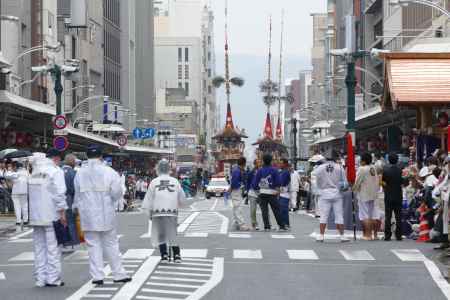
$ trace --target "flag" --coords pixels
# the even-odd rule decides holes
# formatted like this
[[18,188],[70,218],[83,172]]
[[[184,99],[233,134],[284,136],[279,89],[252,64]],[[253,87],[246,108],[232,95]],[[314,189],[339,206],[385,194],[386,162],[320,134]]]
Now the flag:
[[268,138],[273,139],[273,131],[272,127],[271,120],[269,112],[268,111],[266,118],[265,126],[264,131],[264,137]]
[[348,182],[352,184],[355,183],[356,177],[355,160],[355,156],[353,146],[352,134],[348,133],[346,137],[347,141],[347,160],[346,164],[347,168],[347,178]]

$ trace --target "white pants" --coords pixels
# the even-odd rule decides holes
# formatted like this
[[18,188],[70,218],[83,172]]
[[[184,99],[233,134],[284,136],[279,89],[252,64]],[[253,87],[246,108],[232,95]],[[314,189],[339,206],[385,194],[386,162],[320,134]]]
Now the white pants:
[[115,229],[108,231],[85,231],[85,239],[88,249],[90,269],[90,273],[94,281],[95,280],[103,280],[105,276],[103,269],[104,269],[104,264],[103,253],[105,253],[110,264],[114,280],[120,280],[128,277],[123,267],[120,255],[118,237]]
[[344,224],[343,213],[343,200],[342,198],[330,199],[320,199],[319,197],[318,206],[319,204],[320,218],[320,223],[323,224],[327,224],[331,209],[332,207],[334,212],[335,224],[341,225],[339,224]]
[[28,209],[27,194],[14,194],[12,196],[11,195],[13,203],[16,217],[16,223],[21,223],[23,219],[24,222],[28,222]]
[[53,226],[35,226],[33,231],[34,251],[34,257],[35,255],[34,264],[35,266],[34,273],[37,285],[42,286],[46,284],[59,284],[61,281],[61,252],[59,246],[58,248],[55,232]]
[[291,208],[296,208],[297,206],[297,193],[299,192],[290,192],[290,196]]
[[233,190],[231,194],[232,199],[233,211],[233,223],[237,225],[238,226],[243,226],[245,222],[242,210],[242,201],[243,203],[242,195],[240,190]]
[[360,201],[359,199],[358,203],[359,209],[359,219],[362,221],[379,219],[378,212],[378,211],[375,204],[375,200],[367,201]]

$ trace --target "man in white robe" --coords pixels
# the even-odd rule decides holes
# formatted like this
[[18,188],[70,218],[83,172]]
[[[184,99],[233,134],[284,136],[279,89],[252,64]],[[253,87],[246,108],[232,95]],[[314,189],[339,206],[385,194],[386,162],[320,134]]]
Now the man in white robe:
[[76,175],[74,182],[75,192],[74,207],[77,208],[80,216],[81,228],[84,232],[84,236],[88,249],[90,268],[90,273],[93,279],[92,283],[98,285],[102,285],[105,275],[103,271],[104,265],[103,253],[105,253],[110,264],[113,276],[113,281],[124,283],[131,281],[131,277],[128,277],[122,265],[119,248],[119,243],[116,230],[117,222],[115,209],[119,200],[122,196],[123,191],[120,182],[120,176],[110,167],[102,163],[102,150],[100,146],[93,145],[88,147],[87,151],[88,161],[87,165],[81,168]]

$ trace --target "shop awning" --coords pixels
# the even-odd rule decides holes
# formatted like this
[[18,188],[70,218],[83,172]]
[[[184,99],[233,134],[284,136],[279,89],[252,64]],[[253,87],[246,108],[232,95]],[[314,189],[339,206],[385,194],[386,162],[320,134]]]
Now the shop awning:
[[340,139],[342,137],[337,137],[330,135],[328,136],[327,136],[320,138],[314,142],[314,145],[318,145],[323,143],[332,142],[332,141]]
[[51,115],[55,115],[57,110],[53,107],[47,104],[25,98],[5,90],[0,90],[0,103],[14,106],[19,109],[29,111],[41,113]]
[[446,105],[450,104],[450,53],[428,53],[406,52],[399,52],[397,53],[385,53],[381,56],[385,59],[385,87],[383,103],[383,108],[389,108],[391,107],[395,109],[399,106],[428,105]]

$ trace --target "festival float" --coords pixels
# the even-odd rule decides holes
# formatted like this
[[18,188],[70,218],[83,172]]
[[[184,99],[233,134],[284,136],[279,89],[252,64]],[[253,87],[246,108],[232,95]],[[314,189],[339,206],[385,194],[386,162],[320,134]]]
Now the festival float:
[[213,79],[213,84],[215,88],[219,88],[223,85],[225,85],[226,96],[227,100],[227,109],[225,126],[213,139],[216,143],[216,149],[213,153],[216,160],[216,173],[230,174],[232,166],[237,163],[238,159],[243,156],[245,145],[243,139],[247,138],[244,130],[239,130],[239,128],[234,126],[230,101],[231,97],[231,86],[243,87],[245,81],[241,78],[237,77],[230,78],[230,63],[228,30],[228,4],[226,0],[225,19],[225,77],[217,77]]
[[[282,23],[280,55],[279,80],[278,83],[272,81],[271,67],[272,61],[272,21],[270,18],[269,37],[268,71],[268,79],[260,84],[261,91],[264,95],[263,100],[267,108],[267,110],[263,136],[256,142],[252,145],[257,146],[256,155],[258,160],[262,162],[262,156],[266,153],[272,154],[274,164],[280,164],[281,159],[289,157],[288,149],[283,143],[283,133],[281,121],[281,101],[286,101],[292,103],[293,98],[292,95],[282,96],[282,77],[283,45],[283,18]],[[271,107],[276,103],[278,103],[278,115],[275,136],[274,138],[271,116]],[[274,95],[278,92],[278,96]]]

